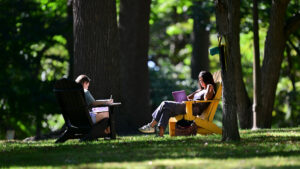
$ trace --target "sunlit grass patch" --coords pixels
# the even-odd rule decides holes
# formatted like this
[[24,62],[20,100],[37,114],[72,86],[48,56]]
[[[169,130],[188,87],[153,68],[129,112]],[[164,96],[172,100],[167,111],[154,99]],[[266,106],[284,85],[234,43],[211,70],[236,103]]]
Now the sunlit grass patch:
[[124,168],[254,168],[300,168],[300,128],[290,128],[286,129],[267,129],[254,131],[248,130],[240,130],[241,142],[221,142],[221,135],[181,137],[169,137],[159,138],[152,135],[125,136],[119,137],[115,140],[102,140],[85,143],[80,142],[77,140],[70,140],[65,143],[55,144],[53,140],[33,142],[11,141],[0,141],[0,168],[5,167],[18,168],[22,167],[27,168]]

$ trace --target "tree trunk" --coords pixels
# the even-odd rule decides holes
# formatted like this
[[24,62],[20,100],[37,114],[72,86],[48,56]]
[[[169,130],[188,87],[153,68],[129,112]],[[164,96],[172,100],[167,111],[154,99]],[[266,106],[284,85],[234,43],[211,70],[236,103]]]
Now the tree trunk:
[[117,26],[116,5],[114,0],[101,0],[103,1],[93,0],[86,1],[84,0],[74,0],[73,3],[74,31],[74,75],[75,77],[81,74],[87,74],[92,80],[89,89],[95,98],[98,99],[109,98],[112,93],[114,101],[120,101],[120,68],[119,45],[119,39]]
[[[243,79],[241,61],[241,56],[240,53],[238,59],[237,57],[235,63],[237,67],[236,76],[236,83],[237,111],[239,122],[240,128],[243,129],[248,129],[252,127],[253,116],[252,115],[252,104],[249,97],[247,92],[245,86]],[[238,50],[240,51],[240,47]]]
[[66,29],[67,27],[66,34],[67,44],[67,48],[69,55],[69,65],[68,74],[68,78],[72,80],[74,79],[74,74],[73,76],[74,70],[74,49],[73,32],[73,0],[68,0],[67,7],[67,23]]
[[209,60],[208,56],[209,56],[208,50],[209,46],[209,30],[206,30],[206,27],[209,23],[209,15],[205,10],[201,9],[201,7],[202,1],[193,1],[193,9],[192,7],[193,13],[193,18],[194,22],[193,25],[192,42],[193,48],[191,62],[191,77],[194,79],[198,79],[199,72],[203,70],[209,71]]
[[236,49],[238,53],[235,61],[236,67],[236,76],[237,78],[235,84],[236,82],[236,87],[237,107],[237,112],[239,121],[239,125],[241,129],[248,129],[252,127],[253,119],[252,104],[249,97],[245,87],[245,84],[243,80],[242,67],[241,63],[240,46],[238,46],[238,49]]
[[150,6],[151,2],[150,0],[144,1],[136,1],[120,0],[120,24],[119,28],[120,34],[120,42],[121,68],[122,101],[123,105],[122,114],[118,117],[123,120],[124,126],[123,130],[127,129],[133,132],[136,132],[138,127],[147,122],[151,121],[149,94],[149,87],[148,58],[149,34],[149,26]]
[[283,58],[283,54],[286,42],[286,36],[284,28],[285,24],[285,16],[289,0],[276,0],[278,1],[273,0],[272,2],[270,24],[267,35],[266,39],[265,44],[264,58],[262,68],[262,88],[261,92],[262,98],[262,116],[257,116],[257,123],[258,127],[263,128],[271,128],[272,114],[274,103],[276,89],[279,78],[282,60]]
[[254,44],[254,48],[253,67],[253,123],[252,128],[256,130],[257,126],[256,120],[257,114],[261,114],[260,108],[261,106],[261,95],[260,97],[261,89],[261,75],[260,63],[259,44],[259,37],[258,18],[258,7],[257,0],[253,0],[253,24]]
[[[222,62],[222,78],[223,88],[222,92],[223,96],[223,118],[222,122],[223,128],[222,139],[223,141],[238,140],[240,139],[237,122],[237,117],[236,84],[238,67],[236,62],[238,62],[240,57],[239,40],[240,8],[240,2],[233,0],[216,0],[216,15],[217,27],[218,31],[225,39],[225,43],[226,43],[224,56],[225,58],[225,63]],[[224,54],[220,54],[221,57]]]

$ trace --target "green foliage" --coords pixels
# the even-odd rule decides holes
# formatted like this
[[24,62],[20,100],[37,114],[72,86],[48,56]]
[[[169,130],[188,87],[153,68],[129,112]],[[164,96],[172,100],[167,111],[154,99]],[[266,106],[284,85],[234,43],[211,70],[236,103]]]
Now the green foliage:
[[[24,1],[12,0],[1,0],[0,12],[0,49],[1,57],[0,62],[1,66],[0,71],[0,91],[1,95],[0,102],[0,113],[1,133],[10,127],[16,130],[16,137],[21,138],[35,133],[36,127],[41,125],[41,121],[46,120],[46,115],[51,114],[58,113],[56,102],[52,90],[54,80],[66,74],[68,62],[68,54],[65,48],[66,41],[63,33],[67,31],[66,15],[66,1],[49,1],[45,0],[41,1],[33,0]],[[5,137],[0,134],[0,138]]]
[[[52,90],[54,81],[68,73],[69,57],[66,47],[68,34],[72,29],[67,21],[67,0],[29,0],[25,1],[15,0],[1,0],[0,11],[0,51],[1,55],[0,62],[0,95],[0,138],[4,138],[5,129],[12,128],[16,130],[17,138],[22,138],[26,136],[35,134],[37,125],[41,125],[42,131],[53,130],[62,124],[61,116],[54,115],[59,112]],[[211,22],[203,25],[211,31],[210,39],[211,47],[217,46],[217,37],[215,29],[214,5],[211,1],[193,0],[153,0],[151,4],[150,31],[149,60],[155,64],[149,68],[150,72],[151,94],[152,109],[156,108],[163,100],[172,100],[171,91],[184,89],[189,93],[197,88],[197,83],[190,78],[190,63],[192,51],[191,38],[194,19],[202,19],[204,14],[210,16]],[[295,126],[299,125],[300,108],[299,103],[300,81],[299,42],[300,34],[299,30],[288,38],[288,44],[290,51],[286,51],[282,66],[281,76],[277,89],[273,115],[273,126],[279,127],[286,126]],[[252,17],[252,0],[241,1],[241,34],[240,38],[243,78],[250,98],[252,98],[252,74],[253,52]],[[271,1],[259,1],[260,54],[262,63],[264,51],[264,44],[269,24]],[[299,4],[296,0],[289,3],[286,17],[291,17],[299,11]],[[218,55],[210,57],[211,73],[220,69]],[[221,108],[216,115],[216,119],[220,125],[221,119]],[[119,8],[120,1],[116,0]]]
[[192,31],[193,23],[192,19],[189,17],[190,9],[192,2],[187,0],[182,1],[172,0],[168,0],[164,1],[160,0],[152,1],[151,8],[151,13],[149,22],[150,24],[150,34],[149,55],[151,56],[151,60],[157,63],[159,58],[167,58],[175,65],[181,62],[186,58],[191,58],[191,51],[188,46],[190,41],[190,35]]
[[160,67],[156,65],[153,65],[153,66],[149,68],[150,76],[150,96],[151,100],[152,110],[155,110],[156,107],[159,106],[162,101],[167,100],[173,100],[172,93],[172,91],[184,90],[188,93],[190,93],[197,89],[197,82],[192,79],[191,80],[189,66],[182,63],[176,65],[172,65],[168,59],[159,59],[159,63]]
[[[300,79],[299,73],[300,67],[299,57],[300,53],[288,43],[291,49],[290,54],[291,59],[289,64],[287,57],[287,52],[283,53],[285,58],[281,66],[281,72],[279,82],[277,88],[272,121],[274,127],[279,127],[296,126],[300,124],[299,117],[299,108],[298,103],[300,98],[298,97],[300,88],[299,90],[298,84]],[[253,96],[253,82],[252,77],[253,51],[252,14],[252,1],[241,1],[241,32],[240,37],[241,57],[243,77],[250,100]],[[260,54],[260,66],[262,66],[264,53],[264,45],[266,37],[269,24],[270,17],[270,13],[271,1],[260,1],[258,5],[259,13],[259,40]],[[299,3],[295,1],[290,1],[287,12],[287,18],[292,16],[299,12]],[[290,36],[288,41],[291,41],[299,50],[299,40],[300,34],[298,30],[297,32]],[[292,86],[291,82],[293,78],[296,83],[294,90],[291,86]]]
[[218,168],[218,165],[225,169],[232,168],[299,168],[300,164],[299,158],[300,156],[300,128],[285,128],[287,129],[260,130],[256,131],[246,130],[240,130],[241,139],[242,138],[240,142],[221,142],[221,136],[217,135],[182,137],[170,137],[166,135],[163,139],[150,135],[119,137],[115,140],[102,140],[86,143],[79,142],[76,140],[71,140],[61,144],[54,144],[54,140],[36,142],[6,141],[0,141],[0,167],[17,168],[117,168],[204,168]]

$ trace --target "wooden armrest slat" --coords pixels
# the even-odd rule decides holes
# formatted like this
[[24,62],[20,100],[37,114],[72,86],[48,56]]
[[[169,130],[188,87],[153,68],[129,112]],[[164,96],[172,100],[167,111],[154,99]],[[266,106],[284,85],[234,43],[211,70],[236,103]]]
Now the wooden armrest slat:
[[214,102],[218,102],[221,100],[219,99],[216,99],[212,100],[204,100],[190,101],[185,101],[185,103],[189,102],[196,103],[203,103]]

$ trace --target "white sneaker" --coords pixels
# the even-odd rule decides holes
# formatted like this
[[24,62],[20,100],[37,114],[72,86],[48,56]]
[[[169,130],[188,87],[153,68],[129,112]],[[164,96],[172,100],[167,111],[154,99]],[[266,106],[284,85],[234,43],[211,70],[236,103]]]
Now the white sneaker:
[[149,124],[145,125],[138,129],[140,132],[145,133],[154,133],[155,132],[155,128],[150,126],[150,122]]

